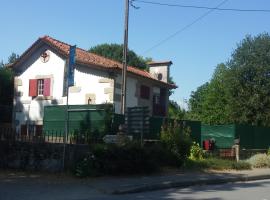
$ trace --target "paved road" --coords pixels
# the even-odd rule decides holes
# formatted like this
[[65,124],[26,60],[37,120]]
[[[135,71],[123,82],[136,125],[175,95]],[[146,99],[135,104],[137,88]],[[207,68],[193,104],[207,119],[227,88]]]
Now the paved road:
[[0,179],[0,200],[96,200],[105,200],[109,199],[116,200],[130,200],[137,199],[141,200],[146,199],[158,199],[163,200],[184,199],[189,200],[193,199],[198,200],[235,200],[239,199],[244,200],[270,200],[270,180],[257,181],[242,183],[234,183],[219,185],[214,185],[196,186],[183,189],[171,189],[152,192],[139,193],[123,195],[107,195],[102,193],[95,188],[95,182],[84,181],[78,180],[79,181],[69,180],[62,180],[52,181],[52,179],[46,179],[33,176],[34,177],[28,176],[27,178],[23,176],[16,176],[16,178],[9,177]]
[[134,194],[132,195],[126,195],[121,198],[130,200],[133,199],[148,199],[171,200],[183,200],[181,199],[188,200],[270,200],[270,180],[264,180],[262,181],[256,181],[241,183],[231,183],[219,185],[213,185],[197,186],[181,189],[171,189],[152,192]]

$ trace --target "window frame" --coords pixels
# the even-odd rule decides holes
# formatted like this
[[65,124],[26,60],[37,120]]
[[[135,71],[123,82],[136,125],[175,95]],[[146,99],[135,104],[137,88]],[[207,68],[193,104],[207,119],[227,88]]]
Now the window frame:
[[37,95],[40,96],[44,96],[45,84],[45,79],[37,79]]

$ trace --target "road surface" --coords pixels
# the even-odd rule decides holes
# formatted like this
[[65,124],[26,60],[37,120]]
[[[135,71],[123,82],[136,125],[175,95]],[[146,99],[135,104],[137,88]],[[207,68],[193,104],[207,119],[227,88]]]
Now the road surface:
[[109,199],[116,200],[142,200],[146,199],[169,200],[179,199],[192,200],[244,200],[270,200],[270,180],[235,183],[231,183],[219,185],[212,185],[196,186],[180,189],[171,189],[149,192],[120,195],[113,195],[105,194],[95,188],[93,183],[89,183],[86,181],[75,182],[72,180],[58,181],[54,182],[50,179],[46,180],[41,179],[37,179],[37,177],[29,177],[27,178],[23,177],[9,178],[0,178],[0,200],[96,200],[105,200]]

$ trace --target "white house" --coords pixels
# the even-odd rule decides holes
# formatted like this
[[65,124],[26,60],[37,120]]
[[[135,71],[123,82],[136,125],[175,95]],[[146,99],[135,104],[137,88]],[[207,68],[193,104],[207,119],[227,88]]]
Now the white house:
[[[21,126],[30,123],[36,125],[43,125],[43,108],[47,105],[66,105],[66,93],[65,89],[66,77],[66,71],[70,45],[47,36],[40,38],[25,51],[22,55],[12,66],[15,72],[14,119],[14,123],[17,131],[20,131]],[[121,87],[121,76],[122,64],[86,51],[77,47],[76,52],[76,61],[74,75],[75,86],[69,88],[69,105],[86,104],[100,104],[105,102],[114,104],[116,113],[120,113]],[[168,83],[169,72],[169,68],[172,62],[155,62],[149,63],[150,68],[149,72],[145,71],[129,66],[127,72],[127,95],[126,97],[127,107],[142,106],[149,106],[152,115],[166,115],[168,104],[168,94],[170,89],[176,88],[176,86]]]

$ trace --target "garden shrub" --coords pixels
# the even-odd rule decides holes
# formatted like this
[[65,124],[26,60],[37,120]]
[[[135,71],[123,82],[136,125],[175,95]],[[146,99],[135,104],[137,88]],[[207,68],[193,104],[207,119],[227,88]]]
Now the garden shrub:
[[250,163],[252,167],[257,168],[259,168],[270,167],[270,156],[267,155],[267,154],[263,154],[259,153],[261,154],[256,154],[251,157],[246,161]]
[[193,143],[190,150],[190,154],[189,158],[192,160],[199,160],[203,159],[204,156],[202,155],[204,154],[202,149],[199,145],[198,143],[194,142]]
[[79,177],[85,177],[89,176],[93,177],[94,176],[98,176],[99,174],[98,167],[94,165],[97,163],[95,162],[92,154],[89,154],[89,155],[79,162],[76,167],[75,171],[75,175]]
[[177,123],[172,123],[163,127],[161,135],[161,142],[156,144],[147,145],[143,147],[139,144],[135,142],[128,142],[120,145],[112,144],[94,144],[90,145],[90,150],[89,155],[78,163],[74,174],[81,177],[102,175],[133,174],[154,172],[165,166],[181,166],[189,156],[191,144],[190,131],[187,127],[181,126]]
[[192,143],[190,135],[190,128],[182,125],[176,121],[175,122],[166,124],[167,125],[163,125],[161,132],[161,142],[167,150],[169,152],[170,156],[174,162],[177,166],[181,166],[185,161],[188,157],[190,153],[190,150]]
[[151,155],[152,151],[147,151],[147,148],[142,147],[138,144],[134,143],[130,143],[123,146],[118,146],[113,144],[105,145],[93,145],[90,151],[89,155],[80,162],[78,164],[75,171],[75,175],[82,177],[91,176],[103,175],[107,174],[110,175],[125,174],[129,174],[148,173],[157,171],[159,166],[157,160],[154,160],[158,157]]

